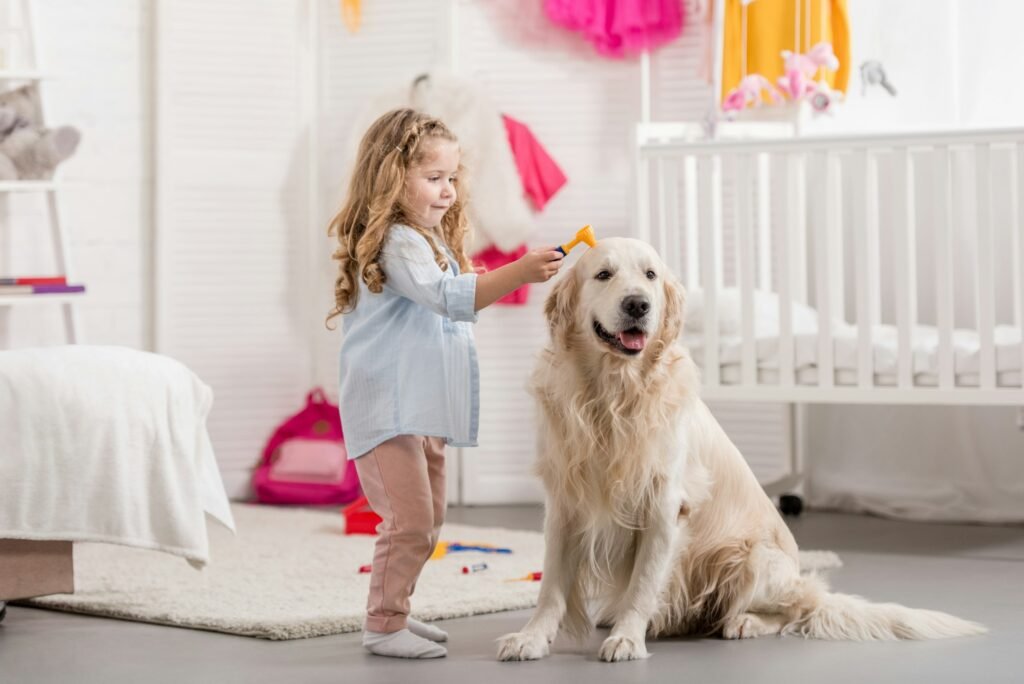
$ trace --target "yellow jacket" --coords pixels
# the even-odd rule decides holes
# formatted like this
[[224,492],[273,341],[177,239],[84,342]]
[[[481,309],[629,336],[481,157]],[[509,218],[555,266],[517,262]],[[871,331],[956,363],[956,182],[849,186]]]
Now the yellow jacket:
[[[786,50],[804,53],[821,41],[830,42],[840,67],[834,72],[826,72],[825,80],[831,88],[845,92],[849,80],[850,68],[849,27],[846,0],[755,0],[747,6],[746,72],[743,74],[742,0],[725,0],[722,84],[721,98],[738,85],[743,76],[755,73],[763,75],[774,85],[784,72],[781,51]],[[799,43],[794,39],[797,9],[801,10],[799,31],[801,39]],[[805,12],[810,11],[809,23]]]

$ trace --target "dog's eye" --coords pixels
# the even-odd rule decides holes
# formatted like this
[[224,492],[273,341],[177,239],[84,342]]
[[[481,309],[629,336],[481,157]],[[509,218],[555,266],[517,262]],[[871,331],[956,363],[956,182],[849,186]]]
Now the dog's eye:
[[650,280],[655,280],[657,276],[655,272],[652,270],[648,270],[646,273],[646,277]]
[[612,273],[607,270],[603,270],[599,272],[595,276],[597,280],[601,280],[603,281],[608,280],[612,277]]

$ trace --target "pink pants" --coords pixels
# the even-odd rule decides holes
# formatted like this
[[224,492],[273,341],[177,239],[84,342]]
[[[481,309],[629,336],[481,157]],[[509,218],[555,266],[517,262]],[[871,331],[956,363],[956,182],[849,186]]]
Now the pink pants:
[[381,444],[355,461],[362,488],[372,508],[384,520],[379,526],[372,567],[365,628],[369,631],[385,633],[395,632],[406,628],[411,596],[420,573],[437,544],[446,509],[444,440],[436,437],[400,435]]

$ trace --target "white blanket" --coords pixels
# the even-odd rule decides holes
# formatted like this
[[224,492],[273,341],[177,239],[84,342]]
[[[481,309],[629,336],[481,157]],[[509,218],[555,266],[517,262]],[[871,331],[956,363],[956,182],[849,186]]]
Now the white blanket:
[[209,555],[205,513],[234,531],[234,522],[206,428],[206,419],[212,404],[212,390],[184,365],[168,357],[119,347],[66,346],[0,352],[0,538],[55,539],[116,543],[181,555],[197,568],[207,563]]

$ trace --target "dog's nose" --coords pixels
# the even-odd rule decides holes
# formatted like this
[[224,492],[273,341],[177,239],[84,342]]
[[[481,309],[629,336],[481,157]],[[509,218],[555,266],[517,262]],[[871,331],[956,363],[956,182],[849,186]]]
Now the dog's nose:
[[640,318],[647,314],[651,305],[646,297],[638,295],[632,295],[624,298],[621,303],[621,308],[625,313],[634,318]]

